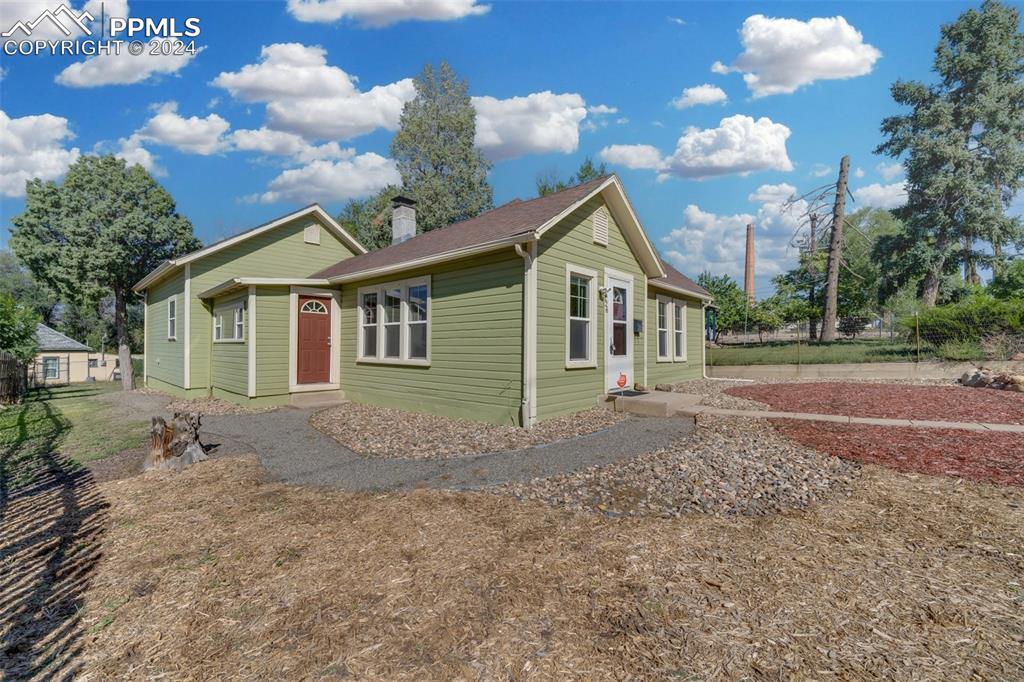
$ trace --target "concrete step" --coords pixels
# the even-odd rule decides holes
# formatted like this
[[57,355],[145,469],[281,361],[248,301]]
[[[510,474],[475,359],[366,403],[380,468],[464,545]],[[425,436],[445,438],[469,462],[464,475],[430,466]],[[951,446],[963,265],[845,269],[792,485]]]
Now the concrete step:
[[688,416],[685,411],[701,402],[701,396],[690,394],[653,391],[636,395],[617,396],[613,393],[608,396],[613,402],[615,411],[655,417]]
[[316,391],[292,393],[290,397],[290,405],[294,407],[305,409],[310,409],[326,407],[343,404],[347,402],[344,392],[340,390],[326,390],[324,391]]

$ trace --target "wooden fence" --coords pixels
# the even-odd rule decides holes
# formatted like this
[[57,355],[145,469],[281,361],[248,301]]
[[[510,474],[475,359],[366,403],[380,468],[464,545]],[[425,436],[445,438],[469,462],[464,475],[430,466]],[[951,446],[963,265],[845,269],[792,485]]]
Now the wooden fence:
[[0,350],[0,404],[11,404],[19,401],[27,389],[27,368],[11,354]]

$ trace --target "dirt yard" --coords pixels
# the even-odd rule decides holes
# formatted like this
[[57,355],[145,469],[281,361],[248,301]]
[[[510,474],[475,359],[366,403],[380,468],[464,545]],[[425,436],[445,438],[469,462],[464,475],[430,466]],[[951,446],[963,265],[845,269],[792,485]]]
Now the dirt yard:
[[1024,591],[1024,491],[866,468],[849,498],[799,512],[756,519],[724,520],[694,513],[677,520],[611,519],[488,495],[431,491],[378,495],[318,491],[266,482],[253,459],[225,459],[204,464],[182,474],[154,474],[99,486],[110,505],[102,559],[85,595],[82,673],[95,679],[296,678],[450,679],[795,678],[1014,679],[1024,670]]

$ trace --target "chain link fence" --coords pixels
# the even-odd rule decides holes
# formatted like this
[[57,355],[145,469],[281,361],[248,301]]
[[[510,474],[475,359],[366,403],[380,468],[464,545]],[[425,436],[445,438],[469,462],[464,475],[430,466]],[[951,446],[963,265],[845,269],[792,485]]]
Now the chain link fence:
[[1024,362],[1024,328],[1021,323],[1024,312],[1016,316],[981,311],[959,312],[930,310],[901,316],[891,314],[840,318],[836,327],[836,341],[820,342],[820,322],[806,320],[769,327],[750,325],[745,329],[722,331],[714,341],[712,333],[708,333],[707,363],[712,365],[821,364],[896,362],[971,362],[977,364],[997,362]]

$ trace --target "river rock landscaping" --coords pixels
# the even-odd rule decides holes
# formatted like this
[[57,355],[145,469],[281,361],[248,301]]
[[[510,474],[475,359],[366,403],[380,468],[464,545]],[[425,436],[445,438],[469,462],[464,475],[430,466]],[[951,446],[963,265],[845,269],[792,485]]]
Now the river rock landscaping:
[[761,516],[794,508],[804,508],[845,489],[858,474],[859,467],[853,463],[818,453],[779,436],[764,420],[702,416],[698,417],[698,429],[674,447],[622,462],[522,484],[509,484],[498,489],[521,499],[539,500],[574,511],[598,511],[610,515],[647,515],[674,517],[693,512],[721,515]]
[[310,420],[311,425],[354,452],[368,457],[424,459],[439,459],[508,451],[537,446],[590,434],[610,427],[629,417],[623,414],[599,408],[547,420],[528,430],[510,425],[497,425],[354,403],[346,403],[317,412]]

